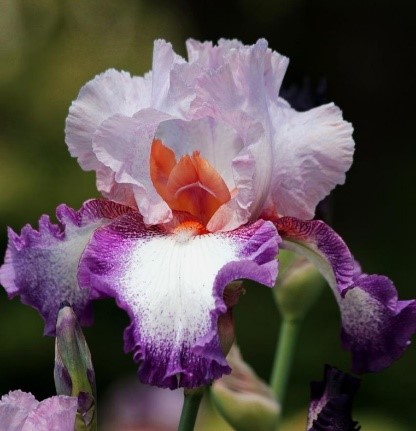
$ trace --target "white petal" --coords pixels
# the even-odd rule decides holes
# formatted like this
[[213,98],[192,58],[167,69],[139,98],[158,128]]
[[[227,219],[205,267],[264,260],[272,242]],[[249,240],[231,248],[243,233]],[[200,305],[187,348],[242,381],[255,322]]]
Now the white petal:
[[107,295],[115,297],[120,307],[128,312],[132,323],[125,333],[125,346],[128,351],[133,351],[135,360],[140,363],[139,375],[143,382],[173,388],[180,386],[191,387],[205,384],[228,370],[220,345],[217,325],[218,317],[228,310],[222,298],[225,285],[237,279],[248,278],[267,285],[273,285],[277,270],[276,251],[279,239],[274,227],[270,222],[259,221],[232,232],[197,235],[191,224],[182,225],[169,234],[156,227],[146,228],[138,212],[117,220],[106,228],[97,230],[83,255],[79,273],[79,282]]

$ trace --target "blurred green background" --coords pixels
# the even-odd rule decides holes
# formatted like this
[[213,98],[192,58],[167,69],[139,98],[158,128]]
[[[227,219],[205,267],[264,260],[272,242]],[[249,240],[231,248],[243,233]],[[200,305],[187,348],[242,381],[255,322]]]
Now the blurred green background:
[[[328,99],[337,103],[355,127],[356,152],[354,165],[344,186],[337,189],[333,196],[333,226],[344,238],[366,272],[384,273],[394,280],[403,299],[415,297],[413,273],[415,255],[413,217],[416,208],[414,138],[415,65],[414,60],[414,22],[410,1],[248,0],[175,0],[171,1],[153,0],[0,0],[0,208],[0,251],[6,250],[6,225],[18,230],[26,223],[36,224],[41,213],[53,215],[57,205],[63,202],[78,208],[86,198],[96,196],[93,174],[83,172],[69,155],[64,142],[64,122],[69,105],[85,82],[109,67],[127,70],[139,76],[150,69],[153,39],[164,38],[171,41],[178,53],[185,55],[184,41],[189,37],[200,39],[237,38],[248,44],[264,36],[272,48],[290,57],[291,62],[284,85],[300,84],[307,75],[315,85],[323,78],[327,81]],[[39,399],[53,394],[53,339],[42,337],[43,323],[36,313],[16,300],[10,301],[0,291],[0,394],[18,388],[33,392]],[[325,362],[348,370],[349,356],[340,347],[338,310],[328,288],[306,322],[297,352],[288,400],[288,416],[304,407],[309,397],[308,381],[321,378]],[[416,349],[413,345],[399,362],[379,374],[365,376],[356,404],[357,417],[369,415],[392,419],[405,430],[415,429]],[[268,289],[252,286],[235,309],[237,334],[244,356],[262,377],[268,378],[279,321]],[[108,300],[95,305],[95,325],[85,330],[95,364],[100,394],[104,394],[110,382],[117,377],[132,374],[136,368],[130,356],[123,354],[122,332],[127,323],[127,317]]]

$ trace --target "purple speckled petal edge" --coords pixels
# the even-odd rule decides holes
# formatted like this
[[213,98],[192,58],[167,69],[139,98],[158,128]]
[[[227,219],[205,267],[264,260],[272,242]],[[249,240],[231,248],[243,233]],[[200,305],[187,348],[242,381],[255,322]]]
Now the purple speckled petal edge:
[[341,312],[342,326],[341,336],[343,347],[352,353],[352,370],[357,373],[374,372],[385,368],[401,356],[410,343],[410,337],[416,332],[416,301],[399,301],[393,283],[386,276],[361,274],[360,266],[353,258],[344,242],[331,228],[321,221],[303,221],[289,217],[283,217],[275,223],[283,240],[281,246],[303,255],[311,260],[326,278],[333,291]]
[[131,323],[125,332],[125,350],[133,352],[134,360],[140,364],[138,374],[141,382],[173,389],[179,387],[194,387],[206,384],[230,371],[220,347],[217,325],[218,317],[227,311],[222,296],[226,284],[236,279],[249,278],[269,286],[273,286],[277,273],[276,256],[279,238],[272,223],[261,221],[247,225],[234,231],[194,236],[185,240],[154,227],[146,227],[140,215],[136,213],[124,216],[95,232],[81,260],[79,274],[80,286],[88,285],[107,295],[115,297],[119,306],[129,314]]
[[323,222],[318,220],[304,221],[291,217],[283,217],[274,222],[283,240],[281,247],[294,251],[308,258],[320,271],[326,279],[336,295],[341,294],[352,284],[354,273],[354,260],[348,248],[340,236],[327,225]]
[[30,225],[26,225],[18,236],[11,228],[8,232],[9,242],[5,257],[5,262],[0,268],[0,281],[10,298],[20,294],[22,302],[38,310],[45,322],[45,335],[54,335],[57,315],[61,303],[65,301],[71,304],[82,325],[89,325],[92,321],[92,314],[90,304],[90,295],[88,289],[80,289],[77,282],[77,269],[80,257],[92,233],[96,228],[125,213],[132,211],[129,207],[122,206],[106,200],[92,200],[85,202],[80,210],[76,211],[63,204],[58,207],[56,213],[59,224],[53,224],[46,214],[40,218],[38,230],[33,229]]
[[352,353],[352,370],[357,373],[376,372],[387,367],[401,356],[410,344],[410,338],[416,331],[416,300],[408,300],[402,301],[398,300],[397,292],[391,280],[384,276],[378,275],[367,275],[363,274],[357,278],[339,302],[342,320],[342,331],[341,335],[343,346]]

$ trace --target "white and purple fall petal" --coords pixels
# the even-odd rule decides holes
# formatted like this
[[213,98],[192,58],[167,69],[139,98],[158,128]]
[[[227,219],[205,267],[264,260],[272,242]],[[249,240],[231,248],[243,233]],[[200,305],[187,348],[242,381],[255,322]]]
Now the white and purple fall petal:
[[227,312],[227,306],[223,299],[224,288],[231,282],[238,279],[250,279],[272,287],[277,273],[277,263],[275,259],[279,238],[272,223],[261,221],[251,223],[232,232],[200,233],[201,226],[194,222],[183,222],[168,234],[158,227],[146,228],[139,213],[132,213],[119,218],[112,223],[96,230],[82,257],[79,273],[80,286],[89,286],[107,296],[113,296],[120,307],[126,310],[132,322],[125,332],[125,350],[133,352],[134,359],[140,363],[139,376],[143,382],[173,389],[179,386],[194,387],[203,385],[230,371],[222,351],[217,323],[219,316]]
[[275,223],[282,240],[281,247],[294,251],[310,259],[326,279],[333,292],[341,313],[342,327],[341,335],[343,347],[352,353],[352,371],[359,373],[379,371],[398,359],[410,344],[410,339],[416,331],[416,300],[398,301],[396,288],[390,279],[384,276],[362,274],[345,243],[331,228],[321,221],[304,221],[289,217],[283,217]]
[[57,210],[58,224],[53,224],[47,215],[40,218],[38,230],[33,229],[29,224],[24,227],[19,235],[9,228],[9,242],[4,264],[0,268],[0,282],[4,287],[10,298],[19,295],[22,302],[31,306],[40,312],[45,322],[45,335],[55,335],[57,317],[61,304],[65,302],[71,304],[81,324],[86,326],[92,322],[91,293],[89,289],[80,289],[77,280],[77,270],[81,255],[94,230],[98,227],[109,222],[113,218],[132,210],[109,201],[99,200],[92,200],[86,202],[80,210],[76,211],[64,205],[59,206]]

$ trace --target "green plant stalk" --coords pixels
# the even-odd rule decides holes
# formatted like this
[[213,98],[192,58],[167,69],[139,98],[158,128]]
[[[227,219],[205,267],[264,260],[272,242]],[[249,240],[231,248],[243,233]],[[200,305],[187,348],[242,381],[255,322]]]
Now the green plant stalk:
[[200,404],[203,396],[204,390],[203,388],[198,388],[194,389],[184,389],[184,401],[183,405],[179,424],[178,431],[193,431],[195,424]]
[[283,406],[287,389],[295,350],[302,321],[302,319],[298,319],[294,320],[290,319],[283,319],[281,324],[272,371],[270,382],[270,386],[278,402]]

